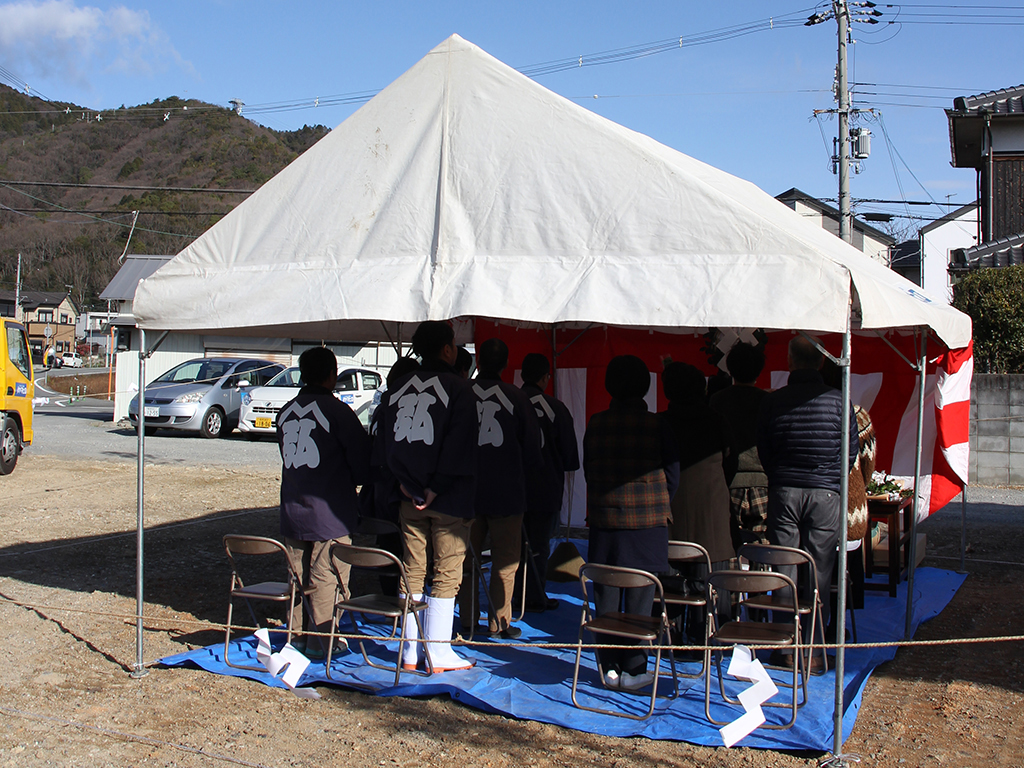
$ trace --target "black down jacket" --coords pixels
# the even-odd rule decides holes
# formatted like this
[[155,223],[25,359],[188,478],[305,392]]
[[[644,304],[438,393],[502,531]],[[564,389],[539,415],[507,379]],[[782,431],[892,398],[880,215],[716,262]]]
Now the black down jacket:
[[[841,393],[825,384],[819,372],[814,370],[798,370],[791,372],[788,385],[766,396],[760,406],[757,434],[758,453],[771,487],[782,486],[823,489],[839,492],[843,472],[840,467],[841,451]],[[849,472],[852,468],[858,452],[857,425],[854,412],[851,407],[848,414],[850,426]]]

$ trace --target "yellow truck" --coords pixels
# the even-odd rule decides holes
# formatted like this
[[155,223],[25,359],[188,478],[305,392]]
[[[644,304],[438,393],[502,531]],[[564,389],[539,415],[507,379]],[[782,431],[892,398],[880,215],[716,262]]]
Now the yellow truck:
[[0,438],[0,475],[10,474],[14,469],[23,447],[31,444],[33,437],[33,400],[34,394],[33,369],[26,327],[10,318],[0,317],[0,396],[0,424],[2,431]]

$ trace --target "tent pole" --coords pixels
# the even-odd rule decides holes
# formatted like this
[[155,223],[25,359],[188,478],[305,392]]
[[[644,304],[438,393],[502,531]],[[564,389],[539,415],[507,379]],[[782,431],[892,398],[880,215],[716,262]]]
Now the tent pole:
[[960,562],[960,567],[958,573],[964,574],[967,573],[965,565],[966,539],[966,489],[967,485],[965,484],[961,493],[961,539]]
[[[919,358],[918,414],[914,479],[914,497],[910,528],[910,541],[907,590],[907,601],[904,639],[909,640],[912,635],[914,592],[914,580],[917,550],[917,525],[920,503],[920,487],[922,456],[922,447],[924,423],[925,392],[927,368],[927,346],[928,330],[926,326],[922,331]],[[894,544],[890,539],[890,547]],[[899,542],[894,543],[899,547]]]
[[136,660],[130,674],[131,678],[140,678],[149,673],[144,667],[143,642],[144,576],[144,550],[143,545],[144,523],[144,467],[145,409],[145,372],[147,355],[145,351],[145,331],[140,328],[138,405],[137,434],[137,524],[136,547],[136,596],[137,600],[136,623]]
[[551,379],[553,396],[557,398],[558,394],[557,373],[557,367],[556,336],[557,328],[554,322],[551,327]]
[[842,385],[841,473],[840,504],[841,512],[837,564],[837,612],[835,672],[835,701],[833,755],[838,756],[842,755],[843,733],[845,644],[845,620],[846,616],[848,513],[850,446],[850,375],[851,329],[849,310],[843,336],[841,361]]

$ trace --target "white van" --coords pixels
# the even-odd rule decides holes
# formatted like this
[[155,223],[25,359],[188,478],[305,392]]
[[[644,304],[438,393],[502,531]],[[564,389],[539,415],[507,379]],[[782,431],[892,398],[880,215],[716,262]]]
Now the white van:
[[83,368],[83,358],[75,351],[68,351],[63,353],[60,363],[61,367],[79,368]]

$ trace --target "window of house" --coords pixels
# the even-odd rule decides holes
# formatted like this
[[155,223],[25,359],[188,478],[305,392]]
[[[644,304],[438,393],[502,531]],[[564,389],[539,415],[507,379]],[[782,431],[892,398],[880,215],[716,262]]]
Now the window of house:
[[37,322],[52,322],[53,318],[53,310],[39,310],[37,313]]
[[69,317],[66,313],[62,313],[61,316],[61,323],[64,324],[69,324]]

